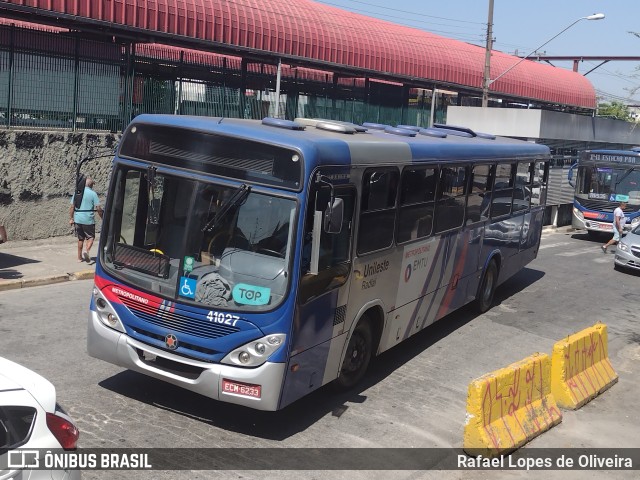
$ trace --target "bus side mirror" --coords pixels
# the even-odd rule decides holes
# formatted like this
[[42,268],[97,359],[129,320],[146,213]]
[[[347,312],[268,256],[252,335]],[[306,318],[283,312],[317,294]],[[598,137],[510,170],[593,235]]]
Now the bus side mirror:
[[341,232],[344,212],[344,203],[342,198],[334,198],[332,204],[330,201],[324,215],[324,232],[331,234],[337,234]]

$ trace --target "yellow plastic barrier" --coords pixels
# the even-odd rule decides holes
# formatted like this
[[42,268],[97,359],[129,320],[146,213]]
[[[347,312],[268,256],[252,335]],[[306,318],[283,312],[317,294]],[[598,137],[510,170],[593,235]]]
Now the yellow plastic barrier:
[[617,382],[618,377],[611,364],[608,357],[608,345],[607,326],[603,324],[597,324],[554,344],[552,355],[552,365],[551,384],[552,392],[559,406],[568,409],[577,409]]
[[562,416],[551,393],[550,384],[551,361],[548,355],[537,353],[507,367],[485,375],[471,382],[468,389],[467,408],[467,420],[465,426],[463,448],[469,455],[491,457],[507,453],[516,449],[555,425],[561,422]]

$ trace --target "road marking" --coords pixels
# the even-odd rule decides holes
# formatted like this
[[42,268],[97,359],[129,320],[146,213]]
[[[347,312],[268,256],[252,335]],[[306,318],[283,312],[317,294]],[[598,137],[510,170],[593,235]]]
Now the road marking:
[[545,244],[540,246],[539,249],[540,250],[548,248],[552,248],[555,247],[569,245],[573,243],[571,242],[558,242],[560,243]]
[[595,255],[593,256],[598,256],[602,257],[604,255],[599,247],[595,247],[591,246],[593,247],[588,247],[568,252],[558,253],[554,254],[557,256],[571,257],[589,253]]
[[597,257],[593,259],[594,262],[604,264],[612,263],[613,261],[613,259],[608,257],[609,256],[602,255],[601,257]]

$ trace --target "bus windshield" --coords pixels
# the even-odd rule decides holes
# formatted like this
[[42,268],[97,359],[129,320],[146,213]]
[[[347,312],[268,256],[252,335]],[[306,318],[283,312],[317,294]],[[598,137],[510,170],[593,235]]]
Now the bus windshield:
[[151,168],[141,169],[124,166],[116,170],[112,184],[110,213],[105,225],[107,232],[102,261],[105,269],[135,287],[159,294],[165,298],[237,311],[263,311],[272,309],[283,300],[288,286],[288,272],[293,245],[291,226],[296,213],[296,200],[255,192],[247,185],[229,187],[175,175],[162,175]]
[[631,204],[640,204],[640,170],[628,167],[594,166],[585,166],[580,168],[576,193],[584,198],[599,200],[616,201],[625,201]]

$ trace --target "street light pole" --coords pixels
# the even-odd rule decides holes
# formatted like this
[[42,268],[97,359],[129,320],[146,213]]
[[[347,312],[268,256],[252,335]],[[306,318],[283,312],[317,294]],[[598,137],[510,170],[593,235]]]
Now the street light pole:
[[[488,102],[488,94],[490,86],[496,81],[512,70],[525,60],[570,28],[582,20],[600,20],[606,18],[602,12],[588,16],[579,18],[565,28],[528,54],[506,70],[493,79],[489,79],[489,74],[486,73],[487,66],[485,61],[485,77],[484,81],[485,85],[483,88],[483,107],[488,106],[485,102],[485,92]],[[491,16],[492,14],[493,0],[490,0],[490,4]],[[488,41],[486,45],[490,45]]]
[[489,0],[489,4],[487,28],[487,33],[485,55],[485,61],[483,75],[483,84],[482,107],[487,107],[488,103],[490,80],[490,68],[491,54],[493,46],[493,34],[492,30],[493,24],[493,18],[494,0]]

